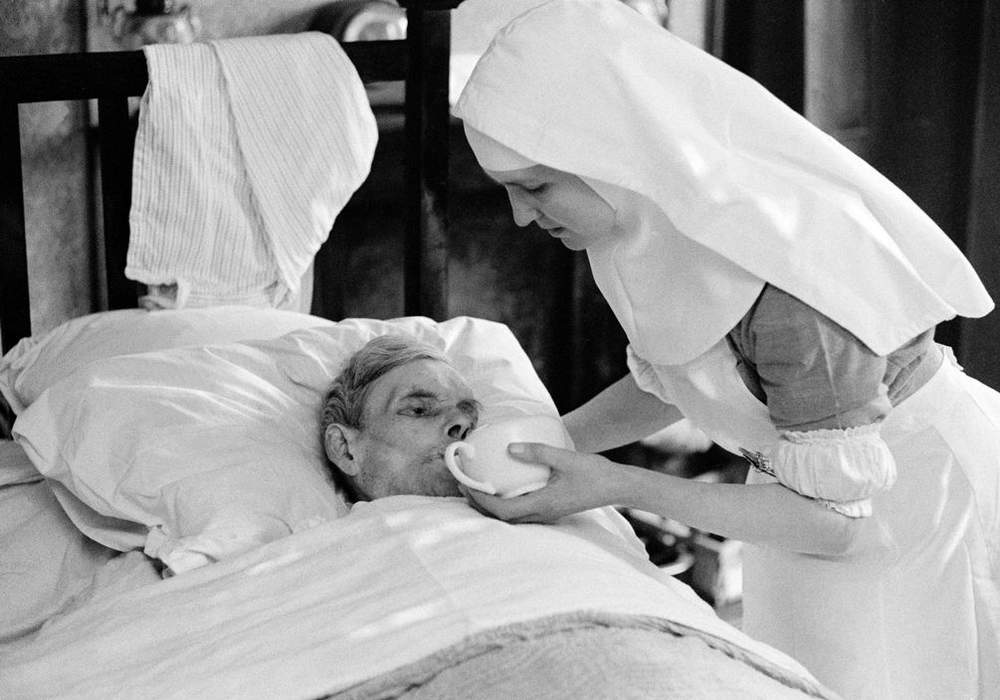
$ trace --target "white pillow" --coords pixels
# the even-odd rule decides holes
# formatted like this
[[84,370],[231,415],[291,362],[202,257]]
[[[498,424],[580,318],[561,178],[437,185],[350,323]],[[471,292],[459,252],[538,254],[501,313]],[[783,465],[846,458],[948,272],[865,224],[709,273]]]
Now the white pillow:
[[126,355],[93,362],[45,391],[15,422],[14,434],[40,472],[57,483],[56,495],[77,526],[97,541],[122,551],[140,547],[178,572],[238,554],[254,546],[341,516],[347,508],[332,485],[320,437],[320,409],[326,390],[349,356],[378,334],[406,332],[443,350],[465,376],[483,407],[483,421],[523,414],[558,414],[523,350],[506,325],[462,316],[439,324],[423,317],[388,321],[352,319],[325,327],[293,331],[277,339]]
[[0,487],[5,486],[23,484],[41,481],[42,478],[25,454],[23,448],[13,441],[8,439],[0,439]]
[[24,338],[0,359],[0,391],[16,415],[20,413],[48,387],[87,363],[113,356],[186,346],[225,343],[252,339],[275,338],[295,329],[333,324],[326,319],[292,311],[239,306],[220,306],[207,308],[151,311],[136,309],[100,312],[72,319],[41,336]]

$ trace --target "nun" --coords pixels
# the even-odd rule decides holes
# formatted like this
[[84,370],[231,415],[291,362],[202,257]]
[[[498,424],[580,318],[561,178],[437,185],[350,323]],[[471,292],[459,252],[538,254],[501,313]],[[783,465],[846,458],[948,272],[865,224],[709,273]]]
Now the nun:
[[[956,316],[980,317],[994,305],[967,259],[927,215],[886,178],[747,77],[614,0],[549,0],[515,18],[493,38],[453,109],[483,170],[507,190],[515,223],[537,226],[570,249],[585,251],[596,283],[628,336],[627,375],[563,417],[576,451],[525,443],[510,445],[510,453],[553,469],[545,488],[506,500],[467,490],[475,507],[510,522],[551,522],[567,514],[605,505],[621,505],[658,513],[696,528],[744,541],[744,631],[793,656],[845,698],[987,698],[1000,687],[1000,394],[964,374],[949,348],[934,342],[935,325]],[[685,417],[728,451],[745,456],[752,466],[745,484],[702,483],[611,461],[597,454],[650,434]]]

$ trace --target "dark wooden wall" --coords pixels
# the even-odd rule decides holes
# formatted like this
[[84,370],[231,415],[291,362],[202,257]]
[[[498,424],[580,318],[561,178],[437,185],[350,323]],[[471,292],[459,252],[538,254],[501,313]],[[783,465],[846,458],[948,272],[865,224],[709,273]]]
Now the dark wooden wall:
[[[994,298],[1000,298],[1000,242],[997,174],[1000,163],[1000,58],[998,0],[836,0],[741,0],[721,3],[723,28],[720,52],[723,59],[759,80],[787,103],[871,163],[917,202],[972,260]],[[994,314],[982,320],[957,320],[940,325],[937,340],[953,347],[969,373],[1000,389],[1000,365],[992,360],[1000,337],[1000,322]]]
[[[969,256],[996,300],[1000,302],[1000,1],[986,0],[983,4],[981,25],[980,52],[975,123],[972,138],[971,180],[966,231],[966,246]],[[963,342],[961,359],[970,373],[991,386],[1000,390],[1000,313],[995,312],[983,319],[963,321],[961,331]]]

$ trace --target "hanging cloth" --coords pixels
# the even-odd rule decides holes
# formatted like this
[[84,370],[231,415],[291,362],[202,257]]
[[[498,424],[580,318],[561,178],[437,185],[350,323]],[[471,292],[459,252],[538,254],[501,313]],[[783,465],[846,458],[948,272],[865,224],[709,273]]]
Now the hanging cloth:
[[316,32],[231,39],[188,45],[152,45],[144,48],[150,81],[141,103],[133,166],[133,200],[130,214],[131,236],[126,272],[127,277],[151,285],[176,285],[175,307],[235,303],[280,307],[299,291],[299,283],[344,205],[368,175],[377,139],[377,127],[363,85],[352,62],[332,36]]

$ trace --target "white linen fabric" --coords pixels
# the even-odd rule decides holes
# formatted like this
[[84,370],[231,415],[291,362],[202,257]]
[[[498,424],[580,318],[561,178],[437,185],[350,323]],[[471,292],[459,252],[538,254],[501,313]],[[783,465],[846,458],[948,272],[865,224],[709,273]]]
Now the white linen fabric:
[[[75,599],[85,595],[95,573],[119,552],[104,547],[83,535],[71,522],[57,502],[48,484],[37,477],[34,482],[7,485],[0,487],[0,601],[0,646],[34,632],[52,616],[69,608]],[[31,466],[26,456],[22,454],[24,463]]]
[[[640,388],[677,407],[714,442],[735,455],[743,454],[784,485],[801,494],[818,500],[848,517],[866,517],[872,513],[872,495],[892,487],[897,477],[897,467],[891,452],[881,438],[879,424],[836,430],[780,431],[774,426],[766,407],[746,386],[738,371],[736,359],[727,341],[723,340],[695,359],[682,365],[653,365],[637,355],[632,348],[627,348],[627,363],[631,374]],[[702,397],[719,397],[708,402]]]
[[275,338],[295,329],[333,324],[327,319],[292,311],[232,305],[214,307],[151,311],[132,309],[99,312],[71,319],[44,334],[24,338],[0,359],[0,391],[16,415],[23,412],[44,390],[90,362],[119,355],[169,349],[178,347],[228,343],[242,340]]
[[892,453],[880,435],[880,424],[876,423],[845,429],[824,429],[809,431],[785,431],[776,445],[770,450],[769,461],[779,481],[801,494],[824,501],[826,505],[843,514],[852,517],[866,517],[872,514],[871,497],[876,493],[889,490],[897,479],[897,468]]
[[[993,304],[970,265],[944,233],[905,194],[858,157],[794,112],[754,81],[646,19],[623,4],[606,0],[551,0],[522,14],[500,31],[476,67],[453,111],[466,124],[530,160],[621,190],[619,229],[609,242],[588,251],[595,279],[641,357],[656,364],[679,364],[695,358],[724,336],[750,307],[764,280],[793,295],[850,331],[877,354],[888,354],[921,332],[954,315],[983,316]],[[628,195],[648,200],[648,206],[637,205]]]
[[463,127],[468,142],[481,166],[488,171],[499,172],[521,170],[538,164],[503,144],[471,127],[468,123],[464,123]]
[[0,648],[35,632],[52,616],[63,613],[98,594],[160,578],[149,564],[126,573],[116,564],[112,564],[119,552],[102,546],[80,532],[68,517],[54,496],[52,490],[17,443],[4,439],[0,444],[0,602]]
[[320,436],[320,412],[325,393],[349,356],[378,334],[407,333],[442,350],[466,379],[483,408],[483,422],[521,415],[558,415],[553,402],[512,332],[502,324],[463,316],[439,323],[420,317],[393,320],[351,319],[330,325],[293,331],[277,339],[193,347],[119,356],[92,362],[45,390],[18,418],[13,433],[40,473],[50,480],[59,501],[80,530],[104,545],[124,551],[140,548],[178,573],[233,556],[258,545],[342,516],[347,507],[332,483]]
[[125,275],[152,286],[176,285],[176,299],[155,301],[176,307],[239,304],[279,307],[297,295],[301,280],[344,204],[368,175],[377,139],[377,127],[362,83],[352,62],[333,38],[321,32],[238,38],[187,45],[154,45],[145,47],[150,82],[142,99],[134,153],[130,244]]
[[[946,361],[928,383],[897,405],[879,427],[879,439],[891,452],[898,471],[893,488],[872,493],[866,508],[895,545],[884,555],[829,558],[800,555],[773,547],[747,545],[744,549],[744,632],[792,655],[845,698],[887,699],[992,697],[1000,683],[1000,479],[994,456],[1000,452],[1000,395],[963,374],[946,348]],[[731,349],[724,341],[689,364],[652,367],[629,359],[640,386],[679,408],[719,444],[738,454],[740,448],[769,455],[779,438],[765,407],[741,381]],[[781,482],[793,488],[817,488],[825,497],[842,498],[859,493],[849,484],[819,480],[807,483],[751,470],[747,484]]]
[[34,467],[24,452],[22,447],[12,440],[3,438],[0,442],[0,486],[24,484],[41,481],[42,477]]
[[92,363],[46,390],[16,421],[13,433],[39,471],[50,481],[60,503],[77,526],[92,539],[117,550],[141,549],[162,561],[175,573],[201,566],[341,515],[347,510],[327,473],[319,440],[317,392],[289,383],[273,355],[248,345],[233,344],[120,356]]
[[728,343],[723,340],[704,353],[686,364],[657,366],[644,361],[630,347],[627,351],[627,364],[639,387],[666,402],[677,406],[717,444],[735,455],[743,454],[760,470],[799,494],[815,499],[848,517],[866,517],[872,514],[872,498],[876,493],[890,489],[898,477],[895,459],[880,434],[880,424],[872,424],[850,429],[802,431],[778,431],[772,422],[766,406],[748,390],[737,369],[737,362]]
[[478,514],[463,499],[397,496],[355,506],[349,516],[269,544],[234,559],[100,601],[52,622],[26,643],[1,655],[0,695],[7,697],[229,697],[256,698],[325,696],[420,659],[480,631],[560,613],[587,610],[656,616],[711,634],[759,654],[795,674],[809,677],[799,664],[721,621],[693,592],[649,563],[639,542],[621,516],[608,508],[572,516],[554,525],[512,525]]

